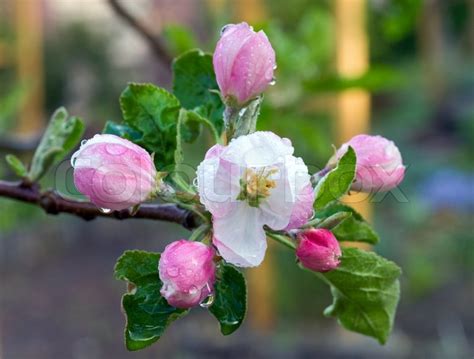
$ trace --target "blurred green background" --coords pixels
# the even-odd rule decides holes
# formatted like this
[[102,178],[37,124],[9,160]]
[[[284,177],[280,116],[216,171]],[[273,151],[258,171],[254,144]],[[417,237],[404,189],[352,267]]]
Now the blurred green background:
[[[116,258],[126,249],[161,251],[168,242],[188,235],[187,231],[172,224],[138,220],[120,222],[103,219],[87,222],[67,215],[47,216],[38,208],[0,198],[0,358],[120,358],[193,357],[262,358],[471,358],[474,354],[474,110],[474,1],[466,0],[334,0],[260,0],[122,0],[123,5],[176,55],[196,46],[211,52],[224,23],[246,21],[265,31],[277,52],[277,82],[267,93],[258,126],[292,139],[297,154],[313,169],[323,166],[333,151],[331,144],[338,144],[337,98],[355,87],[370,95],[370,133],[383,135],[397,142],[408,170],[397,195],[372,197],[372,221],[383,240],[374,250],[402,266],[402,297],[392,338],[384,348],[373,340],[341,330],[333,319],[325,318],[321,313],[331,300],[328,288],[294,266],[294,255],[274,245],[266,260],[266,274],[252,275],[250,313],[243,327],[231,337],[222,337],[213,318],[200,308],[173,326],[153,348],[129,354],[122,345],[123,321],[119,303],[124,284],[114,281],[112,271]],[[112,10],[107,0],[72,1],[56,0],[1,0],[0,11],[0,178],[13,180],[3,156],[13,151],[27,161],[32,147],[53,110],[64,104],[70,113],[83,117],[87,125],[86,138],[100,131],[106,120],[120,120],[118,97],[128,82],[150,82],[169,88],[171,81],[170,67],[154,55],[147,43]],[[363,33],[368,45],[368,69],[355,77],[341,76],[336,62],[341,25],[336,2],[346,5],[354,1],[363,5]],[[66,194],[74,194],[69,165],[66,161],[42,181],[45,187],[53,187]],[[193,168],[199,163],[211,140],[204,134],[200,143],[185,148],[186,162]]]

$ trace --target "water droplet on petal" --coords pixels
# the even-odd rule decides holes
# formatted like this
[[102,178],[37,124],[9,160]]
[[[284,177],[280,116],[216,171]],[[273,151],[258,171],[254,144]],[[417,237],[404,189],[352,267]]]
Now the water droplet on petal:
[[81,142],[81,146],[83,146],[89,141],[87,140],[82,140]]
[[270,86],[272,86],[276,84],[276,79],[274,76],[269,83]]
[[193,186],[197,188],[198,186],[198,179],[196,176],[193,180]]
[[107,208],[99,208],[100,212],[105,213],[103,214],[108,214],[112,212],[112,210]]
[[232,25],[230,24],[223,26],[220,31],[220,35],[222,36]]
[[172,266],[167,269],[167,273],[170,277],[174,277],[178,276],[179,272],[179,269],[176,267]]
[[189,290],[188,289],[188,293],[191,295],[195,295],[198,291],[198,288],[195,286],[191,286]]

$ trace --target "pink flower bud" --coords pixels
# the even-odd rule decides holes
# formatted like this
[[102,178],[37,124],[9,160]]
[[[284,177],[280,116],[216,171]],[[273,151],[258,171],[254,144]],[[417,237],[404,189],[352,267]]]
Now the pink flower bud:
[[89,197],[91,202],[104,209],[119,210],[128,208],[147,200],[155,189],[156,183],[156,170],[152,158],[147,151],[127,140],[114,135],[97,135],[82,144],[80,149],[72,156],[71,163],[74,168],[74,182],[77,189],[82,193]]
[[159,275],[163,285],[160,292],[170,305],[179,308],[189,308],[197,305],[213,293],[213,287],[215,280],[214,250],[210,247],[202,243],[183,240],[179,240],[168,245],[162,254],[159,263]]
[[387,191],[397,186],[404,179],[405,168],[403,164],[401,155],[396,145],[391,141],[381,136],[373,136],[362,134],[354,137],[346,143],[342,145],[336,154],[337,158],[341,158],[347,150],[349,145],[353,148],[357,156],[356,177],[351,189],[357,191],[367,192],[378,191]]
[[298,235],[299,244],[295,254],[304,267],[319,272],[325,272],[336,268],[340,262],[341,250],[338,242],[332,232],[326,229],[310,229]]
[[246,23],[235,24],[224,26],[221,37],[217,44],[213,58],[213,63],[218,85],[224,98],[235,101],[242,105],[262,93],[273,80],[273,75],[275,67],[275,53],[267,37],[263,31],[256,32]]

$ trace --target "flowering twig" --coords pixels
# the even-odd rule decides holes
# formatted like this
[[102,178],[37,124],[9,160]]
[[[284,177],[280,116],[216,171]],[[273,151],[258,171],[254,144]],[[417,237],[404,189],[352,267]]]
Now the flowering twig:
[[170,65],[172,61],[172,57],[166,48],[161,41],[150,32],[148,28],[132,16],[118,0],[108,0],[111,7],[115,12],[118,15],[134,29],[146,40],[151,49],[154,53],[166,66]]
[[82,218],[86,220],[91,220],[97,217],[104,217],[113,218],[121,220],[132,218],[151,219],[177,223],[188,229],[196,228],[197,222],[194,214],[188,210],[173,204],[144,204],[134,213],[128,210],[104,212],[91,203],[72,200],[64,198],[55,191],[49,190],[42,192],[37,184],[30,185],[20,182],[16,182],[0,181],[0,197],[9,198],[39,206],[49,214],[68,213]]

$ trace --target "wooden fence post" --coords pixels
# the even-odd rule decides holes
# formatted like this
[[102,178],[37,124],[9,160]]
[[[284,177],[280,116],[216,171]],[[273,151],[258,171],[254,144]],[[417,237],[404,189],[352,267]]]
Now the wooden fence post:
[[18,82],[26,87],[27,95],[19,114],[17,128],[18,133],[24,135],[30,135],[33,133],[37,133],[44,128],[43,117],[44,90],[43,60],[43,2],[40,0],[13,0],[15,21],[15,44],[16,50],[15,59]]
[[[365,73],[369,67],[369,51],[366,27],[366,0],[335,0],[336,41],[336,65],[339,75],[345,77],[356,77]],[[349,89],[338,94],[336,100],[336,141],[338,146],[345,142],[355,135],[369,132],[371,101],[370,94],[362,89]],[[362,214],[366,219],[371,220],[372,208],[368,200],[368,194],[359,193],[347,196],[344,200]]]

